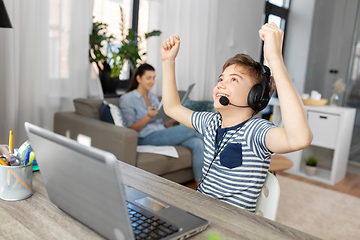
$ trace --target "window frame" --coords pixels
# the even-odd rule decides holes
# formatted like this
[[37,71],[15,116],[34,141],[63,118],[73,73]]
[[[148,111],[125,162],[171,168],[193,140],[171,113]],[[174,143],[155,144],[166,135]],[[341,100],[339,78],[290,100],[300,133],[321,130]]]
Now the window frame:
[[[286,36],[286,28],[287,28],[289,12],[290,12],[291,0],[289,0],[288,7],[289,8],[281,7],[280,7],[271,3],[267,0],[266,0],[265,4],[264,15],[264,20],[263,24],[264,24],[268,23],[269,17],[270,15],[274,15],[279,17],[284,20],[285,20],[285,23],[283,28],[284,34],[283,39],[282,52],[284,55],[284,48],[286,41],[285,42]],[[264,56],[263,45],[264,43],[262,41],[262,45],[260,58],[260,62],[264,63]]]

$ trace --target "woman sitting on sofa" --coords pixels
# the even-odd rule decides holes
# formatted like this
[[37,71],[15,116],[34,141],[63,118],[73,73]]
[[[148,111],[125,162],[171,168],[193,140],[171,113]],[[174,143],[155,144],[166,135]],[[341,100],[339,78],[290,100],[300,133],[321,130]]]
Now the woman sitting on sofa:
[[162,119],[155,117],[158,112],[159,101],[157,96],[150,92],[155,82],[155,69],[150,65],[145,63],[139,66],[132,77],[127,93],[120,97],[120,108],[124,118],[128,127],[137,131],[138,133],[138,145],[171,146],[180,145],[190,149],[192,152],[192,166],[196,182],[199,183],[202,176],[202,172],[204,147],[202,135],[193,130],[182,125],[175,126],[167,128],[165,127]]

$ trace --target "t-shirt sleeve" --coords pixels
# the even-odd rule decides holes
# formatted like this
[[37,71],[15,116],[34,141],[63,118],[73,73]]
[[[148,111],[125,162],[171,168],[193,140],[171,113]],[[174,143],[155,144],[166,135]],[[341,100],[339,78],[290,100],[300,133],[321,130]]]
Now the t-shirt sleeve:
[[191,120],[192,122],[192,124],[195,130],[201,134],[204,134],[206,130],[205,130],[207,125],[208,126],[211,120],[212,120],[216,113],[210,112],[193,112]]
[[266,145],[266,136],[268,132],[271,128],[276,127],[276,125],[275,124],[264,119],[258,118],[254,121],[252,121],[252,125],[249,129],[251,130],[247,133],[247,139],[250,144],[252,150],[255,154],[263,159],[267,155],[272,154],[268,149]]

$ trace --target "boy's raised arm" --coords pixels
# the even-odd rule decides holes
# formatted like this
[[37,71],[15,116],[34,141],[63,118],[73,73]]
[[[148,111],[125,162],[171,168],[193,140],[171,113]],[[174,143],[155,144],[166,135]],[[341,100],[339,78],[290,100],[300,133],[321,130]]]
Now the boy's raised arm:
[[267,60],[273,74],[276,85],[284,127],[279,127],[271,129],[268,133],[266,139],[266,144],[269,150],[276,153],[284,153],[299,150],[309,146],[312,140],[312,134],[308,124],[306,114],[301,100],[287,73],[281,53],[283,33],[274,23],[266,24],[260,29],[259,34],[260,38],[264,41],[264,56]]
[[167,115],[182,124],[188,127],[193,129],[191,118],[193,111],[182,106],[180,100],[177,89],[175,75],[175,59],[178,53],[180,45],[180,39],[178,35],[172,36],[164,41],[161,46],[162,63],[163,73],[163,82],[162,97],[164,110]]

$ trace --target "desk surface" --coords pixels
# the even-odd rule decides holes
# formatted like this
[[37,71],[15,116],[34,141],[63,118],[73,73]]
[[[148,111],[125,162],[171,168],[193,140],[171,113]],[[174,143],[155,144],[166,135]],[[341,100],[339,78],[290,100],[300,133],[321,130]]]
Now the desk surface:
[[[217,200],[176,183],[144,171],[124,163],[119,162],[122,170],[124,183],[149,194],[154,195],[161,199],[176,206],[210,221],[211,223],[206,230],[190,239],[206,239],[207,234],[212,233],[217,233],[223,239],[310,239],[318,239],[310,235],[248,212],[239,208]],[[25,200],[12,202],[8,202],[0,199],[0,239],[103,239],[103,238],[96,233],[79,222],[73,219],[50,202],[41,177],[40,172],[35,172],[33,176],[33,196]]]

